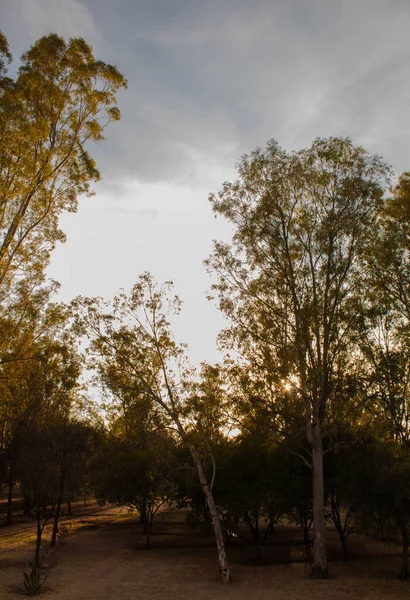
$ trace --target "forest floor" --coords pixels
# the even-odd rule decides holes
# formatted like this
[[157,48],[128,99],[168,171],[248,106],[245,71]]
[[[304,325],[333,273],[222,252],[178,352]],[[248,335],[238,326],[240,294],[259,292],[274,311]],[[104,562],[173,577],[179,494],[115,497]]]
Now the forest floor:
[[[146,549],[140,526],[126,508],[98,507],[94,505],[82,509],[78,506],[75,514],[66,523],[67,536],[56,549],[50,552],[47,546],[47,531],[43,554],[44,597],[53,600],[166,600],[301,600],[309,599],[325,600],[399,600],[410,597],[410,585],[396,579],[396,575],[400,568],[400,545],[377,541],[353,533],[349,543],[351,557],[348,562],[341,559],[336,535],[329,530],[328,539],[331,579],[323,582],[309,579],[310,566],[305,559],[305,549],[301,543],[299,530],[290,526],[277,525],[258,561],[253,547],[247,535],[234,539],[229,554],[233,577],[232,584],[224,586],[216,581],[217,559],[211,536],[204,536],[185,521],[186,512],[161,513],[156,516],[150,550]],[[22,569],[28,570],[34,554],[34,540],[33,531],[18,534],[20,523],[13,527],[0,527],[0,600],[16,600],[22,597],[18,595],[18,585],[22,585]]]

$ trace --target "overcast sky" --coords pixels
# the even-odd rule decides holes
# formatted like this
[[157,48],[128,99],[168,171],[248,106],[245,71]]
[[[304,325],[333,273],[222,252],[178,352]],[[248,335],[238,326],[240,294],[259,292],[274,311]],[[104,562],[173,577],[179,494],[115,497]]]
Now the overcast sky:
[[65,217],[62,224],[69,240],[56,249],[48,274],[62,283],[61,298],[68,301],[76,294],[112,296],[120,287],[129,288],[141,272],[149,269],[158,280],[175,279],[177,291],[184,301],[184,310],[175,329],[179,338],[190,345],[192,361],[217,360],[215,336],[224,323],[219,313],[204,297],[210,281],[201,263],[211,251],[212,239],[229,237],[228,225],[213,218],[207,199],[209,193],[219,189],[223,181],[235,177],[234,165],[241,155],[275,137],[288,151],[309,145],[315,137],[348,135],[371,151],[382,155],[397,173],[410,169],[410,0],[0,0],[0,24],[16,58],[42,35],[55,32],[66,37],[80,36],[93,46],[96,56],[117,66],[129,81],[129,88],[118,97],[123,119],[107,131],[106,142],[94,151],[103,179],[94,198],[81,200],[79,213]]

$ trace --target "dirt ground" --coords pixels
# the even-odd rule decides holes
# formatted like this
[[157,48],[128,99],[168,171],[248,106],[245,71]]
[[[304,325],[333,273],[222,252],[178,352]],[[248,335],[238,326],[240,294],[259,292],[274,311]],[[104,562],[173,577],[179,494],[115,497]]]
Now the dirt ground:
[[[400,546],[371,541],[363,536],[352,536],[350,543],[352,558],[347,562],[340,559],[337,541],[333,534],[329,533],[330,566],[332,577],[329,581],[315,581],[308,578],[310,567],[304,559],[304,549],[300,542],[300,534],[296,529],[279,525],[263,551],[261,563],[256,562],[254,549],[247,538],[235,539],[228,553],[232,567],[233,583],[225,586],[216,582],[217,559],[211,538],[199,533],[186,524],[184,513],[164,513],[157,516],[150,550],[145,549],[145,540],[135,516],[130,516],[126,509],[102,509],[92,516],[78,520],[79,528],[73,526],[71,534],[51,554],[45,544],[43,553],[45,585],[46,590],[43,597],[58,600],[300,600],[308,599],[323,600],[364,600],[407,599],[410,594],[410,585],[395,579],[400,567]],[[16,586],[22,583],[22,569],[28,567],[34,552],[33,539],[20,540],[5,528],[0,529],[0,598],[10,600],[21,598],[16,591]]]

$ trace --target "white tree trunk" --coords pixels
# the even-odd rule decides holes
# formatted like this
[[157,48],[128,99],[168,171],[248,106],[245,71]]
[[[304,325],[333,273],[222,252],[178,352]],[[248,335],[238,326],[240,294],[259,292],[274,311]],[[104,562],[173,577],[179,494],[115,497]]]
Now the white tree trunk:
[[222,528],[216,504],[215,503],[212,491],[208,482],[199,456],[194,447],[189,444],[189,449],[197,470],[202,489],[205,495],[207,501],[213,524],[217,548],[219,565],[219,576],[222,583],[229,583],[231,580],[231,573],[227,558]]
[[321,579],[327,579],[329,575],[327,561],[325,522],[324,493],[323,458],[323,448],[321,434],[321,429],[319,423],[314,423],[311,430],[313,439],[312,450],[313,499],[313,529],[314,533],[313,550],[313,561],[312,576]]

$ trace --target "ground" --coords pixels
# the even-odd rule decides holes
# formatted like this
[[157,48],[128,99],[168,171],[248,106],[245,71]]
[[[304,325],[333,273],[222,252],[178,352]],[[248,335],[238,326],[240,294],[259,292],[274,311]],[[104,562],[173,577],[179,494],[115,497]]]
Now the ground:
[[[300,533],[296,528],[278,525],[258,564],[251,542],[245,538],[234,540],[229,552],[233,576],[232,585],[222,585],[216,581],[217,559],[211,537],[203,535],[186,523],[184,512],[164,513],[157,516],[150,550],[145,549],[145,540],[135,515],[130,515],[125,508],[92,507],[86,510],[72,522],[67,521],[66,528],[70,532],[57,549],[50,553],[45,542],[43,552],[45,587],[44,598],[55,600],[189,600],[301,600],[314,598],[318,600],[379,600],[408,598],[410,593],[409,585],[395,578],[400,568],[400,549],[399,545],[377,542],[355,534],[350,541],[352,559],[344,562],[338,553],[337,538],[330,531],[331,580],[319,581],[309,579],[309,567],[304,558],[304,549],[300,542]],[[29,524],[20,523],[11,528],[1,527],[0,532],[0,599],[18,600],[17,585],[22,584],[22,569],[28,568],[34,552],[33,538],[28,533]]]

